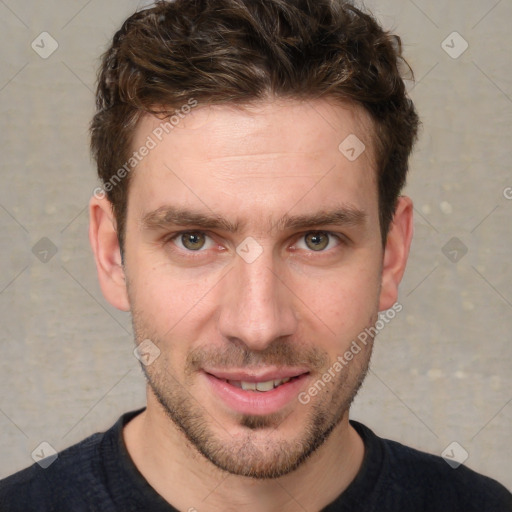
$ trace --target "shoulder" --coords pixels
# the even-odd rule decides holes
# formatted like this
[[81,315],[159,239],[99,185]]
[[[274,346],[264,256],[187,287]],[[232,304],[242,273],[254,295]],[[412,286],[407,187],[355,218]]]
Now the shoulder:
[[381,491],[385,494],[405,497],[404,499],[410,502],[411,510],[451,511],[478,512],[484,510],[488,512],[512,512],[512,494],[501,484],[462,465],[455,468],[451,466],[442,457],[430,454],[404,445],[395,441],[379,438],[366,427],[359,424],[358,432],[363,433],[363,437],[373,437],[375,442],[380,444],[384,459]]
[[412,492],[421,492],[430,496],[439,496],[444,503],[459,503],[465,506],[464,510],[498,510],[502,511],[505,509],[491,508],[491,504],[499,505],[507,503],[512,512],[512,495],[497,481],[478,473],[463,465],[452,467],[442,457],[430,454],[408,447],[396,442],[387,440],[386,444],[393,462],[391,466],[395,481],[402,479],[408,474],[407,485]]
[[57,458],[50,465],[45,468],[45,464],[35,464],[0,481],[0,509],[5,512],[24,512],[35,509],[34,506],[37,502],[37,510],[62,510],[63,505],[68,510],[82,510],[80,500],[89,494],[94,487],[94,480],[101,478],[100,447],[105,437],[105,433],[97,433],[59,453]]

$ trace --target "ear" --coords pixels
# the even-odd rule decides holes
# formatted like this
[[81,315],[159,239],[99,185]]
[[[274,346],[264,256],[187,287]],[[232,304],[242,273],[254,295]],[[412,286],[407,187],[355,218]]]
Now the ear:
[[384,251],[382,277],[379,307],[379,312],[390,308],[396,303],[398,296],[398,288],[404,273],[409,253],[413,232],[413,204],[411,199],[405,196],[401,196],[398,200],[394,215],[388,233]]
[[94,196],[90,199],[89,210],[89,238],[94,254],[100,286],[104,296],[111,305],[123,311],[130,311],[125,276],[121,256],[115,221],[110,201],[106,197],[98,198]]

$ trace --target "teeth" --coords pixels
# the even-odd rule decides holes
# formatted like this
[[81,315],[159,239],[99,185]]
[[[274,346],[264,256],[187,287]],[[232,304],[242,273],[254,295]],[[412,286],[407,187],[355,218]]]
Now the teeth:
[[257,383],[253,382],[243,382],[243,380],[240,384],[242,389],[247,391],[248,390],[256,390]]
[[262,382],[256,382],[234,381],[228,381],[233,385],[247,391],[249,390],[253,391],[257,391],[264,392],[269,391],[289,381],[291,378],[285,378],[283,379],[273,380]]
[[274,381],[268,381],[264,382],[260,382],[256,383],[256,389],[261,392],[265,392],[274,389]]

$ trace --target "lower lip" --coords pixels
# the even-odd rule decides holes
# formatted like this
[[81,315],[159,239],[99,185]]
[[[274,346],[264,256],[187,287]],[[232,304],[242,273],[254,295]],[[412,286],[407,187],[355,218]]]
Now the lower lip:
[[289,381],[267,392],[251,391],[247,391],[232,385],[223,379],[219,379],[208,373],[203,373],[208,381],[215,394],[220,397],[229,408],[237,413],[249,415],[266,415],[278,412],[291,402],[296,399],[301,389],[304,387],[308,374],[304,374]]

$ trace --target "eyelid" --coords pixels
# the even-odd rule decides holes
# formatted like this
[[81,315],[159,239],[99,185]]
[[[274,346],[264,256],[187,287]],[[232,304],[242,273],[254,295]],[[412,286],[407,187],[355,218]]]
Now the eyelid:
[[327,235],[331,238],[336,239],[338,243],[334,248],[321,250],[322,251],[315,251],[309,248],[303,249],[313,253],[325,253],[330,251],[334,249],[340,245],[344,244],[346,245],[349,241],[343,234],[321,229],[315,229],[313,230],[309,230],[302,233],[297,237],[297,241],[292,245],[296,246],[299,241],[303,241],[305,237],[310,234],[317,234],[319,233]]
[[207,231],[196,229],[188,229],[184,230],[167,235],[164,239],[164,243],[172,242],[180,251],[185,252],[189,254],[198,254],[206,251],[212,247],[202,248],[195,251],[188,249],[185,247],[179,247],[175,242],[175,240],[180,238],[183,234],[197,233],[201,234],[210,239],[211,243],[215,244],[216,243],[211,235]]
[[[199,233],[210,239],[213,243],[219,245],[209,231],[198,229],[185,229],[169,234],[163,239],[164,243],[172,242],[181,252],[185,252],[189,255],[198,255],[210,249],[211,247],[206,249],[202,248],[198,250],[194,251],[184,248],[179,247],[175,242],[176,239],[181,236],[188,233]],[[303,240],[306,235],[311,234],[322,233],[327,235],[332,238],[335,238],[338,242],[337,246],[350,243],[350,241],[344,234],[320,229],[309,230],[295,235],[296,241],[292,244],[292,248],[297,245],[298,241]],[[313,253],[325,253],[336,248],[332,248],[327,250],[317,251],[309,249],[303,249]]]

